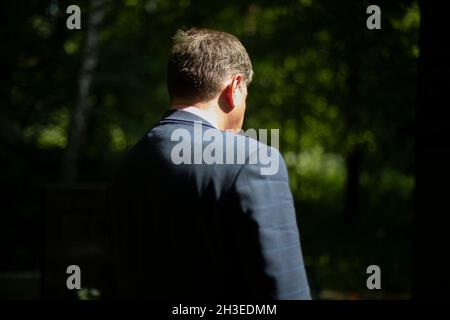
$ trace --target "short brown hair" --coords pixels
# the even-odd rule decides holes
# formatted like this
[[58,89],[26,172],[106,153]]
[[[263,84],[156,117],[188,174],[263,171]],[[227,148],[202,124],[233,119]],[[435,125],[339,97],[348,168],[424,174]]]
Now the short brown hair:
[[239,40],[234,36],[228,33],[214,30],[193,28],[188,30],[178,30],[173,38],[173,43],[169,56],[167,81],[169,93],[172,99],[175,97],[180,98],[191,99],[210,100],[219,92],[221,83],[228,77],[234,74],[241,73],[244,75],[244,80],[247,85],[251,82],[253,74],[252,64],[246,50]]

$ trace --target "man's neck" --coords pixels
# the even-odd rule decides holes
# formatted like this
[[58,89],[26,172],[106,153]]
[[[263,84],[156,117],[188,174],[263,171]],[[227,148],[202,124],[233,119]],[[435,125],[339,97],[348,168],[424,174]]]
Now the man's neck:
[[191,105],[187,104],[178,104],[174,103],[171,105],[171,109],[181,110],[192,113],[198,116],[212,124],[214,127],[220,130],[224,130],[220,125],[219,117],[217,113],[214,109],[213,110],[214,106],[206,105],[201,105],[195,104]]

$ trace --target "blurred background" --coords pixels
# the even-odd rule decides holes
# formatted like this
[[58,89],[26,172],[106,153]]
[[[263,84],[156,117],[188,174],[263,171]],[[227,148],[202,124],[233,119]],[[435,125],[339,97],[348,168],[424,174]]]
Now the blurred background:
[[[81,1],[3,1],[0,5],[1,64],[0,124],[1,207],[0,242],[0,298],[64,298],[85,299],[106,297],[109,286],[108,255],[104,249],[106,220],[105,191],[124,153],[163,115],[169,104],[165,83],[167,56],[171,38],[178,28],[197,26],[227,31],[237,36],[250,53],[255,73],[249,92],[244,128],[280,128],[280,147],[289,169],[290,183],[295,200],[306,266],[313,295],[317,299],[408,299],[411,295],[412,261],[412,221],[414,178],[414,128],[417,84],[416,79],[419,44],[420,9],[417,1],[376,1],[381,10],[381,30],[367,30],[366,25],[368,1],[300,0],[293,1],[127,0],[122,2],[101,0]],[[81,265],[83,290],[71,294],[66,287],[66,267],[71,264]],[[373,264],[381,267],[382,290],[368,290],[366,268]],[[81,30],[68,30],[66,9],[71,3],[81,7]]]

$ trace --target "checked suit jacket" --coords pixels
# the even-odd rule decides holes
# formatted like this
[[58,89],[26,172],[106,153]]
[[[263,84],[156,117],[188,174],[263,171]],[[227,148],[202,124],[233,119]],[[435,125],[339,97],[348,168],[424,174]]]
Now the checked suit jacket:
[[[249,137],[215,129],[211,124],[194,114],[180,110],[170,110],[138,143],[127,152],[110,188],[110,201],[112,248],[114,259],[114,294],[116,298],[205,300],[218,299],[310,299],[310,292],[303,259],[298,226],[285,162],[276,148],[268,147],[279,160],[279,169],[273,175],[261,175],[261,168],[265,166],[259,160],[252,164],[249,158],[257,154],[251,146],[261,147],[261,143]],[[173,138],[174,130],[181,129],[193,135],[195,122],[204,130],[212,130],[225,143],[227,138],[235,139],[234,155],[245,151],[246,163],[218,164],[174,164],[172,152],[179,140]],[[197,147],[206,148],[208,141],[191,139],[192,151]],[[224,147],[224,153],[231,150]]]

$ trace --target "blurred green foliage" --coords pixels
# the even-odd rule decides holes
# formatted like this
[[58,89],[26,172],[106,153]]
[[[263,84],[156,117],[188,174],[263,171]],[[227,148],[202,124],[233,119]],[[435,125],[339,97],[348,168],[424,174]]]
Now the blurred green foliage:
[[[252,59],[255,75],[249,93],[245,128],[280,128],[282,151],[289,169],[290,181],[296,204],[305,257],[312,288],[317,295],[324,289],[365,292],[366,267],[371,264],[379,264],[383,272],[383,289],[387,292],[409,293],[411,283],[411,232],[413,176],[413,135],[420,14],[417,1],[378,1],[382,11],[382,30],[370,31],[365,28],[367,1],[258,1],[129,0],[122,2],[107,2],[106,15],[101,28],[99,64],[95,74],[87,131],[82,150],[80,181],[109,181],[124,151],[138,140],[162,115],[169,103],[165,85],[166,60],[171,38],[177,28],[194,26],[218,29],[235,34],[244,43]],[[74,103],[85,30],[71,32],[65,28],[65,9],[71,2],[49,1],[10,2],[1,6],[2,20],[8,28],[1,28],[2,43],[0,52],[2,68],[0,104],[2,187],[12,198],[6,202],[1,230],[3,247],[7,244],[6,255],[16,268],[35,265],[37,248],[33,246],[31,237],[37,233],[30,227],[39,221],[39,189],[42,184],[58,181],[62,152],[67,143],[67,132]],[[89,1],[77,1],[81,7],[83,29],[89,12]],[[348,185],[352,179],[358,181],[356,189]],[[352,201],[359,205],[349,210]]]

